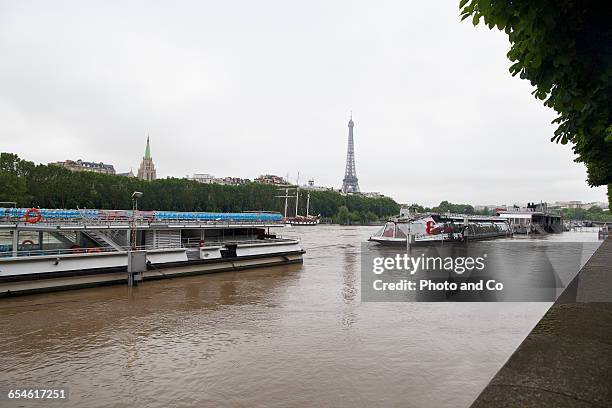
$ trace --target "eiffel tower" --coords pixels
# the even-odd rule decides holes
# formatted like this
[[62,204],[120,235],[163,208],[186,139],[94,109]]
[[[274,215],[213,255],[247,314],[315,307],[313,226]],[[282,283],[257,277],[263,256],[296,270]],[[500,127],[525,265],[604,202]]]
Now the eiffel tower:
[[355,161],[354,150],[353,131],[354,123],[352,119],[352,113],[350,119],[348,123],[349,133],[348,138],[347,157],[346,162],[345,175],[343,181],[342,189],[341,189],[343,193],[359,193],[360,191],[356,174]]

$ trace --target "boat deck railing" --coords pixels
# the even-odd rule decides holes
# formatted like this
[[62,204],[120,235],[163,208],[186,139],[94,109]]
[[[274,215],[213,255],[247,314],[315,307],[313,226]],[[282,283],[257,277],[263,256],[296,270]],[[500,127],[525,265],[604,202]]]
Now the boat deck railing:
[[109,228],[110,227],[128,228],[132,226],[141,227],[161,226],[168,225],[203,226],[284,226],[283,220],[245,220],[223,219],[213,220],[191,219],[166,219],[160,220],[147,217],[138,217],[134,218],[128,217],[62,218],[42,219],[35,223],[30,223],[22,217],[0,216],[0,226],[39,228],[44,229],[62,227],[75,227],[80,226]]
[[43,256],[56,256],[63,255],[86,254],[108,253],[109,252],[118,253],[119,251],[113,248],[99,247],[92,247],[90,248],[77,248],[55,249],[45,249],[19,250],[15,253],[11,251],[4,251],[0,252],[0,258],[24,257]]
[[[107,247],[91,247],[69,248],[47,249],[21,249],[15,252],[11,250],[7,251],[0,251],[0,258],[21,257],[46,256],[74,255],[85,254],[116,253],[123,253],[133,249],[129,246],[123,246],[119,248]],[[184,242],[179,245],[139,245],[134,247],[133,250],[144,250],[148,251],[159,250],[168,250],[177,249],[196,250],[200,248],[219,246],[230,244],[256,244],[276,242],[293,242],[297,239],[290,237],[277,237],[273,238],[257,239],[242,239],[208,240],[202,243],[198,242]]]
[[[211,237],[204,240],[193,238],[185,238],[181,240],[181,248],[186,248],[190,249],[194,248],[212,246],[216,246],[228,244],[247,244],[267,242],[286,242],[300,240],[296,237],[274,235],[274,237],[268,237],[261,239],[253,237],[239,238],[239,239],[232,237]],[[148,250],[153,248],[144,248]]]
[[176,211],[120,210],[86,209],[56,209],[34,208],[0,208],[0,221],[12,223],[27,222],[35,224],[40,222],[45,223],[103,223],[118,223],[123,224],[136,222],[141,223],[149,223],[158,222],[162,223],[185,222],[193,223],[206,222],[281,222],[283,217],[280,213],[263,211],[247,212],[212,212],[192,211],[188,212]]
[[462,221],[466,219],[473,222],[482,221],[486,221],[500,223],[504,223],[508,221],[503,218],[496,216],[489,215],[467,214],[452,213],[448,212],[442,213],[430,212],[428,213],[424,213],[412,214],[408,217],[395,217],[390,219],[389,221],[396,222],[407,222],[418,221],[431,216],[438,216],[453,220]]

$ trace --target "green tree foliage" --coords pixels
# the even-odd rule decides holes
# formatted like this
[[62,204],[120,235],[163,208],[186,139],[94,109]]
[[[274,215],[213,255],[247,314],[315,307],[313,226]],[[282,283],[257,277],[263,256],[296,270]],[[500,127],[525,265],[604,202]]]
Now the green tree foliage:
[[447,213],[447,212],[459,214],[474,214],[475,212],[473,206],[466,204],[454,204],[447,201],[442,201],[439,205],[431,209],[432,212],[441,213]]
[[415,209],[414,210],[418,213],[423,213],[428,212],[431,210],[416,203],[411,204],[409,208]]
[[28,201],[27,188],[25,179],[12,173],[2,171],[0,174],[0,201],[7,202],[21,202]]
[[612,21],[609,2],[596,0],[460,0],[461,19],[471,18],[475,26],[482,20],[490,29],[495,27],[507,33],[511,46],[508,57],[513,63],[510,68],[511,74],[530,81],[535,88],[533,94],[560,115],[552,122],[558,125],[551,140],[564,144],[571,143],[579,161],[586,164],[590,186],[608,185],[609,199],[612,176]]
[[580,220],[599,221],[603,221],[612,222],[612,214],[608,211],[604,211],[599,207],[592,207],[587,210],[579,208],[571,209],[566,209],[562,210],[562,214],[564,219],[571,220]]
[[33,167],[31,163],[20,160],[16,155],[3,152],[0,156],[0,201],[16,202],[19,206],[29,201],[31,197],[28,194],[26,181],[24,176],[30,172]]
[[347,207],[345,206],[340,206],[337,213],[333,219],[334,223],[340,224],[342,225],[346,225],[351,223],[351,214]]
[[410,207],[415,209],[417,213],[427,213],[431,212],[438,213],[446,213],[448,212],[456,214],[485,215],[494,215],[494,209],[486,207],[479,211],[476,211],[472,205],[466,204],[457,204],[451,203],[447,201],[442,201],[439,205],[432,208],[425,207],[415,203],[411,204]]
[[375,222],[379,220],[379,218],[374,212],[370,211],[368,211],[363,217],[364,222],[371,223]]
[[[44,208],[80,208],[125,209],[131,208],[131,195],[133,191],[141,191],[145,194],[139,202],[139,207],[144,210],[205,211],[224,212],[264,210],[269,211],[283,211],[284,200],[274,197],[280,193],[275,186],[253,183],[237,186],[231,186],[212,184],[203,184],[190,180],[171,178],[157,180],[149,182],[133,178],[87,172],[72,172],[60,166],[48,165],[35,165],[9,153],[0,153],[0,201],[16,201],[18,206],[26,207],[33,206]],[[309,214],[333,218],[343,206],[349,213],[348,219],[357,219],[365,221],[372,217],[383,218],[399,213],[399,205],[390,198],[371,198],[354,195],[344,195],[331,191],[311,191]],[[301,190],[299,205],[300,214],[306,214],[306,193]],[[295,207],[289,206],[293,212]]]

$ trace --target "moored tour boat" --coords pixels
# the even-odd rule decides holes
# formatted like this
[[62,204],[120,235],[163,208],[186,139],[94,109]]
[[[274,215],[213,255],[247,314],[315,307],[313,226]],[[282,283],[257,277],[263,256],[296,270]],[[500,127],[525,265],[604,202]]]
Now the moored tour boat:
[[[295,189],[296,193],[295,196],[290,196],[289,193],[290,188],[285,188],[285,195],[276,197],[281,198],[285,198],[284,223],[289,226],[315,226],[319,224],[321,218],[320,214],[316,216],[309,215],[310,205],[310,191],[307,192],[306,215],[300,215],[298,211],[299,207],[299,193],[300,195],[299,187]],[[287,216],[288,206],[288,198],[296,198],[295,209],[295,216]]]
[[141,252],[147,265],[139,276],[142,280],[159,279],[170,277],[302,262],[303,250],[298,239],[280,237],[270,232],[270,228],[284,227],[282,214],[269,212],[225,213],[158,211],[32,209],[16,208],[0,208],[0,296],[127,282],[128,258],[132,252]]
[[297,215],[299,216],[291,217],[287,217],[285,218],[285,222],[291,225],[296,226],[311,226],[318,225],[320,222],[320,216],[305,216]]
[[385,245],[407,245],[408,237],[412,236],[411,244],[423,244],[441,242],[462,242],[511,236],[513,232],[505,219],[496,217],[449,214],[423,214],[404,218],[397,218],[389,220],[378,232],[371,236],[368,240]]
[[507,220],[514,234],[536,234],[559,233],[563,232],[563,219],[560,213],[556,213],[549,211],[546,203],[528,203],[526,207],[522,207],[516,206],[508,208],[499,208],[495,210],[498,217],[503,218]]

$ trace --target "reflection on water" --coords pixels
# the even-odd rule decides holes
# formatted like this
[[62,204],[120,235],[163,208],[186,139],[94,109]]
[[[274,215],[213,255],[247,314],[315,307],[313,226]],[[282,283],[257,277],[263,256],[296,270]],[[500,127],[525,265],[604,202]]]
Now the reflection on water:
[[[307,252],[304,264],[148,282],[137,288],[115,286],[0,300],[1,345],[0,352],[0,386],[69,386],[70,401],[44,406],[80,407],[177,406],[388,406],[445,407],[468,406],[548,307],[548,303],[362,303],[360,299],[360,244],[377,228],[320,226],[295,228],[288,232],[301,235]],[[538,242],[593,239],[587,234],[553,236]],[[11,406],[11,402],[0,399],[2,406]]]
[[345,304],[342,319],[343,325],[348,328],[354,323],[355,319],[354,304],[358,295],[356,284],[357,284],[357,273],[359,273],[359,266],[360,262],[359,255],[359,246],[353,246],[345,249],[344,256],[344,266],[342,270],[342,297]]

